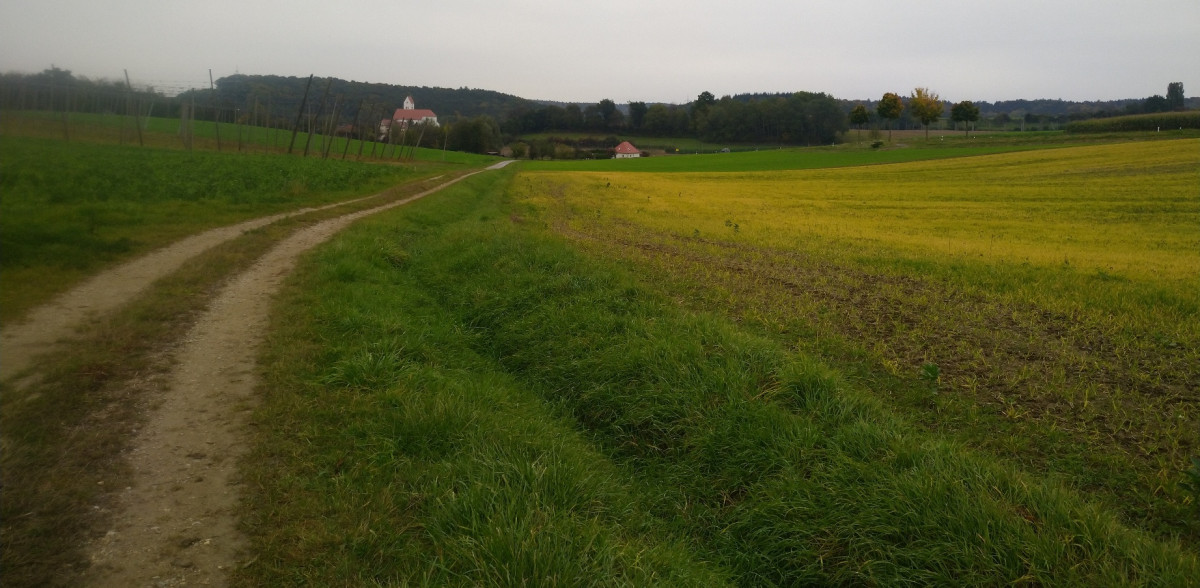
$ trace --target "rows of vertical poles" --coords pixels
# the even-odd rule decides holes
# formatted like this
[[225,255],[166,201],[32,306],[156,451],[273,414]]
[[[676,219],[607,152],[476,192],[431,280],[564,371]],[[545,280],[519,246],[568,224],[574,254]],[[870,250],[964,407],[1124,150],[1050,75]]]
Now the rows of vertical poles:
[[41,82],[7,84],[0,88],[0,113],[3,113],[6,125],[0,132],[12,131],[19,135],[29,133],[46,136],[60,136],[65,141],[109,136],[114,130],[116,140],[123,145],[127,140],[131,118],[139,145],[145,146],[146,140],[143,132],[155,106],[154,96],[133,90],[128,72],[123,71],[123,81],[101,84],[60,84]]
[[[197,135],[213,137],[218,152],[235,143],[237,152],[260,150],[267,152],[282,151],[279,134],[289,128],[286,120],[277,120],[274,102],[257,94],[247,96],[243,105],[222,104],[211,68],[207,100],[201,90],[194,89],[177,98],[157,97],[163,108],[156,108],[156,94],[134,88],[128,70],[124,70],[121,82],[93,85],[41,83],[12,84],[0,89],[0,111],[25,111],[31,114],[8,118],[9,128],[36,134],[61,136],[64,140],[89,139],[108,136],[123,145],[135,138],[140,146],[154,143],[156,135],[145,133],[151,125],[162,125],[152,115],[178,117],[178,145],[189,151],[199,148]],[[291,155],[299,150],[296,141],[301,130],[306,133],[302,156],[312,156],[314,147],[322,159],[335,158],[340,140],[342,160],[347,159],[357,143],[355,158],[359,159],[413,160],[423,140],[426,128],[416,129],[397,121],[389,128],[373,123],[382,120],[390,122],[386,105],[361,99],[351,114],[344,94],[335,92],[334,79],[327,79],[320,100],[313,104],[312,86],[316,76],[309,75],[285,151]],[[234,126],[235,138],[226,134],[230,121]]]
[[[347,159],[352,143],[358,142],[357,159],[415,159],[415,149],[423,139],[424,127],[413,144],[409,146],[407,130],[397,134],[395,127],[381,127],[381,136],[375,139],[371,120],[386,116],[386,107],[361,100],[354,112],[351,125],[341,126],[341,114],[346,105],[341,94],[334,95],[332,105],[328,107],[333,89],[333,79],[327,79],[322,94],[315,107],[310,99],[315,75],[310,75],[295,117],[287,150],[288,155],[298,153],[304,157],[310,156],[314,149],[324,159],[328,159],[333,152],[338,139],[343,141],[341,159]],[[302,129],[305,134],[303,151],[298,148],[297,140]],[[370,153],[365,150],[368,141],[371,145]],[[399,134],[400,144],[395,143]],[[362,121],[365,113],[367,121]]]

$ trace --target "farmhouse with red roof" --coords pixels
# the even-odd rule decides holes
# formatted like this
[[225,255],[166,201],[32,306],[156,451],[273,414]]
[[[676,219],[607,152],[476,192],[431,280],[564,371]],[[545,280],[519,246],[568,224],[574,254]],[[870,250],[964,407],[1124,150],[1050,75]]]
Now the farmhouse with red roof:
[[617,146],[614,151],[615,153],[615,158],[636,158],[641,157],[641,151],[627,141],[624,141]]
[[400,130],[404,130],[415,124],[429,124],[433,126],[439,126],[436,114],[430,109],[416,109],[414,101],[411,95],[406,97],[402,108],[397,109],[391,119],[383,119],[380,124],[379,132],[381,137],[386,137],[393,124]]

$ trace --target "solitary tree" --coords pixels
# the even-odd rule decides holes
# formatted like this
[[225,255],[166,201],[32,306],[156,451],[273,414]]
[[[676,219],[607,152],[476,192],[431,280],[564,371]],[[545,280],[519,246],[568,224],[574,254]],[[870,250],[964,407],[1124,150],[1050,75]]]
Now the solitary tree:
[[[888,92],[884,94],[877,106],[877,114],[882,118],[892,121],[900,117],[901,112],[903,111],[904,105],[901,99],[897,94]],[[888,140],[891,141],[891,130],[892,124],[889,122],[889,133]]]
[[909,104],[914,116],[920,120],[925,127],[925,134],[927,140],[928,138],[929,124],[939,119],[944,111],[944,106],[938,95],[927,88],[918,87],[914,89],[913,93],[910,98]]
[[951,111],[951,119],[955,122],[964,122],[964,133],[969,134],[970,123],[978,120],[980,115],[979,108],[970,101],[962,101],[952,106]]
[[1169,83],[1166,97],[1167,107],[1170,110],[1184,110],[1185,106],[1185,99],[1183,85],[1182,81]]
[[866,108],[861,104],[857,104],[851,111],[849,116],[851,124],[858,126],[858,139],[861,143],[861,134],[862,126],[870,121],[870,116]]

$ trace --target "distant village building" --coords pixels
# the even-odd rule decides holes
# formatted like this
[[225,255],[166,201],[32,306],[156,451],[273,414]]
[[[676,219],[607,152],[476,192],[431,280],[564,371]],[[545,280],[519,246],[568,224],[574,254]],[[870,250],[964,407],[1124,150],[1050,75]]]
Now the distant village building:
[[391,119],[382,119],[379,129],[380,140],[386,137],[393,126],[399,130],[405,130],[415,124],[429,124],[433,126],[439,126],[436,114],[430,109],[416,109],[414,100],[411,95],[406,97],[402,108],[396,110]]
[[628,141],[624,141],[617,146],[614,151],[615,153],[615,158],[636,158],[641,157],[641,153],[639,149],[634,146]]

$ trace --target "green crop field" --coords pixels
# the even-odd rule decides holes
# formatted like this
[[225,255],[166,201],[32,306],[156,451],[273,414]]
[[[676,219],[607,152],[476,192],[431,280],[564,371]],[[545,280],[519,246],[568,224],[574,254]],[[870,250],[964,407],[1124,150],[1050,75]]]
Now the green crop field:
[[986,146],[933,149],[889,149],[885,150],[788,148],[715,154],[683,155],[627,159],[545,161],[532,161],[524,164],[524,169],[552,171],[602,171],[625,172],[739,172],[813,169],[856,166],[927,160],[1025,150],[1030,148],[1005,145],[992,147]]
[[553,214],[552,226],[610,254],[640,260],[696,289],[716,292],[697,303],[710,310],[723,308],[804,349],[829,348],[865,370],[863,377],[908,380],[912,385],[886,384],[887,393],[929,425],[1097,493],[1130,520],[1198,543],[1200,534],[1190,482],[1200,420],[1196,404],[1200,370],[1200,291],[1195,287],[1200,268],[1196,176],[1200,155],[1193,140],[1073,148],[873,167],[814,171],[707,174],[525,173],[515,187],[524,199]]
[[851,142],[831,147],[787,148],[767,147],[729,153],[703,153],[624,159],[532,161],[524,163],[524,169],[552,171],[711,172],[799,170],[909,162],[1095,144],[1116,144],[1200,137],[1200,131],[1185,129],[1169,133],[1120,133],[1102,132],[1080,135],[1057,132],[994,133],[976,134],[967,137],[960,133],[948,133],[942,137],[914,137],[876,149],[869,147],[870,142]]
[[[294,139],[290,130],[228,123],[217,124],[209,121],[191,121],[191,147],[181,137],[181,120],[172,118],[144,117],[136,122],[133,117],[110,114],[68,113],[41,111],[0,111],[0,128],[5,136],[64,140],[72,142],[147,146],[168,149],[182,149],[247,153],[284,153],[303,154],[307,151],[310,157],[343,160],[386,162],[430,162],[472,165],[480,165],[496,161],[495,157],[469,153],[423,148],[405,148],[402,153],[398,146],[344,138],[297,132]],[[138,133],[137,122],[142,124],[142,133]]]
[[[881,150],[852,146],[591,162],[528,162],[468,178],[440,193],[361,221],[303,259],[278,299],[260,364],[263,378],[249,457],[243,462],[242,526],[250,540],[249,563],[234,571],[236,585],[583,585],[1196,585],[1200,572],[1200,216],[1197,140],[1144,135],[1074,137],[1025,133]],[[397,183],[458,172],[487,158],[377,163],[138,146],[101,135],[64,141],[6,125],[0,141],[0,320],[11,321],[35,303],[108,266],[210,227],[376,192]],[[157,286],[151,296],[85,337],[27,398],[4,386],[6,479],[38,482],[62,494],[41,498],[42,486],[6,488],[6,566],[43,579],[74,560],[94,492],[87,468],[105,468],[104,480],[120,483],[119,447],[139,405],[119,387],[184,330],[186,315],[225,279],[305,220],[249,233]],[[92,420],[125,428],[85,432]]]
[[[741,144],[726,144],[708,143],[693,137],[659,137],[622,135],[619,140],[629,140],[639,147],[646,150],[663,150],[670,149],[673,154],[677,148],[679,153],[712,153],[725,148],[732,148],[736,150],[753,150],[756,146]],[[601,133],[575,132],[546,132],[526,134],[520,137],[520,141],[554,140],[558,139],[571,141],[602,142],[614,136]]]
[[1095,146],[824,170],[642,173],[511,170],[470,178],[438,196],[363,222],[313,254],[293,277],[276,311],[264,364],[267,376],[254,451],[248,463],[245,520],[257,558],[237,579],[254,584],[514,584],[535,579],[555,584],[852,585],[1194,585],[1200,576],[1200,448],[1197,444],[1200,337],[1195,179],[1200,157],[1194,141]]
[[1094,119],[1073,122],[1067,125],[1067,130],[1076,133],[1099,133],[1132,132],[1138,131],[1173,134],[1200,129],[1200,111],[1180,111],[1132,115]]
[[20,137],[0,136],[0,249],[0,284],[0,320],[11,320],[30,307],[93,272],[202,230],[273,213],[371,194],[398,183],[462,168],[462,164],[431,162],[385,165],[261,154],[171,150]]

